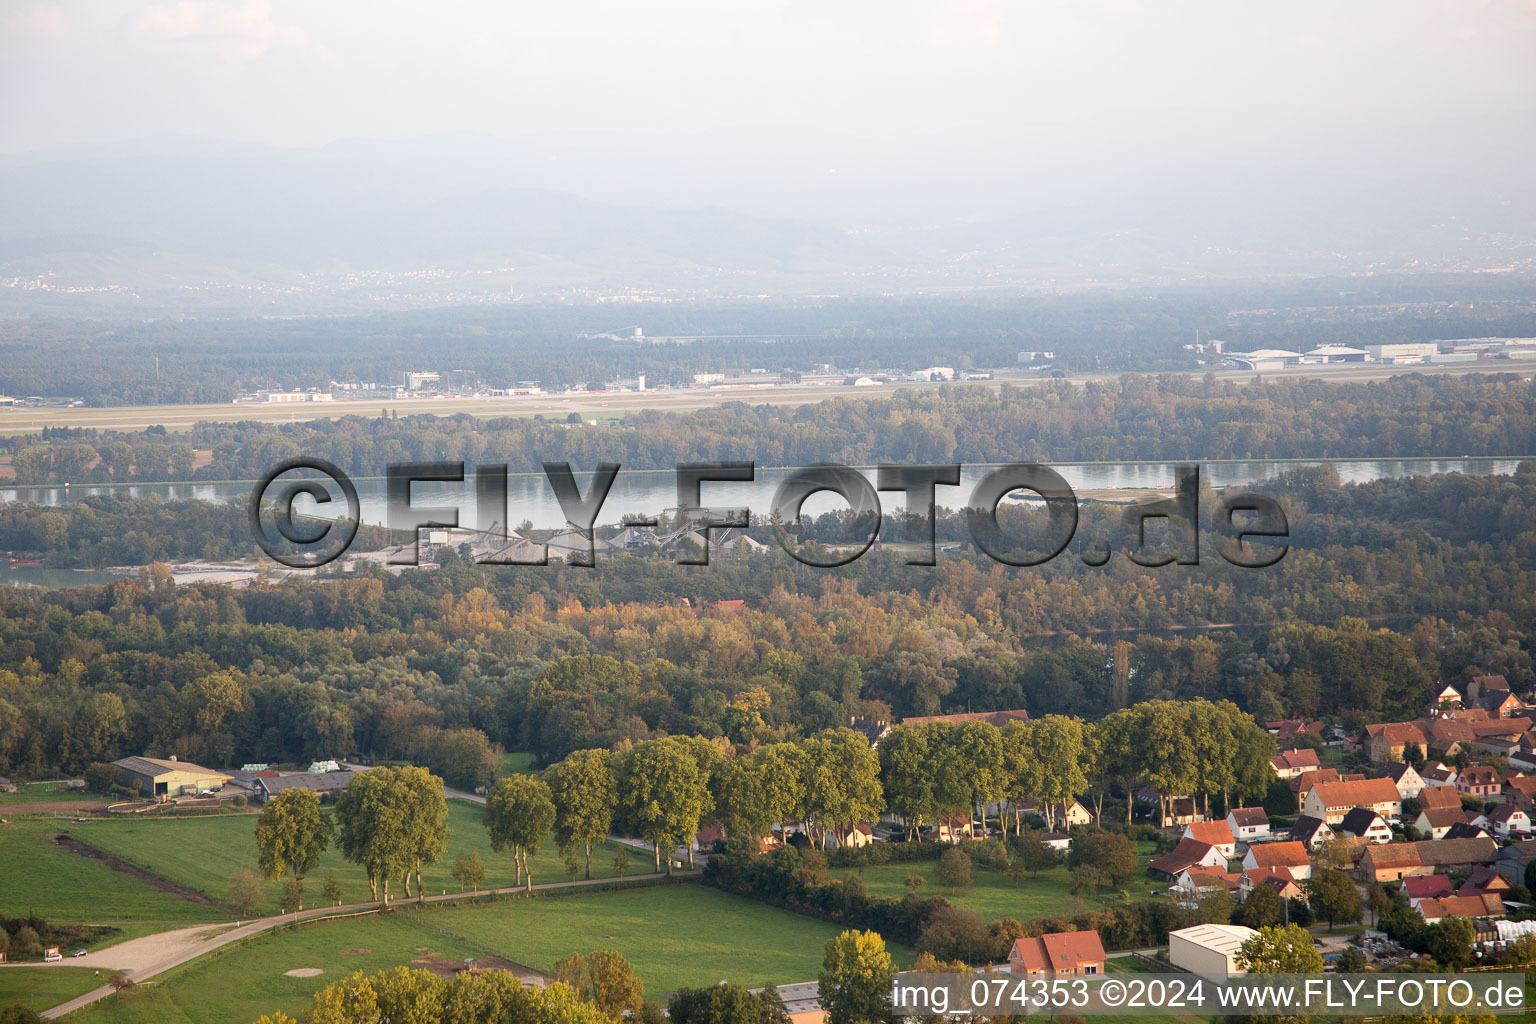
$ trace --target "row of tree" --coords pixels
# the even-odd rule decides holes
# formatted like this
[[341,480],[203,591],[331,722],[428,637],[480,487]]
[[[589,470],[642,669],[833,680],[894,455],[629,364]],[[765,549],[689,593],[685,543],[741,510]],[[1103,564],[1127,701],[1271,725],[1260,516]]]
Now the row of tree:
[[317,792],[298,788],[281,791],[266,802],[255,828],[259,867],[269,881],[287,877],[294,896],[284,895],[290,910],[302,909],[302,878],[318,866],[320,858],[333,839],[346,859],[364,868],[372,896],[388,904],[392,879],[400,879],[406,899],[412,895],[411,878],[415,879],[417,896],[423,896],[421,870],[442,858],[450,832],[447,825],[448,812],[442,780],[424,769],[413,767],[382,767],[357,774],[337,797],[334,818],[323,809]]

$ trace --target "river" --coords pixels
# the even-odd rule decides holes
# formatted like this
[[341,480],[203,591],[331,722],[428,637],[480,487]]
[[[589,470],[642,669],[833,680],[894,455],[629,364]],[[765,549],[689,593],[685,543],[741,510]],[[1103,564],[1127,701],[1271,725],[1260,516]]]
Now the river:
[[[1345,483],[1456,472],[1482,476],[1514,473],[1518,458],[1466,458],[1460,459],[1322,460],[1256,460],[1200,463],[1202,471],[1213,485],[1255,485],[1297,466],[1334,465]],[[140,485],[0,488],[0,499],[56,505],[101,493],[157,494],[169,500],[196,499],[218,502],[248,499],[253,485],[247,481]],[[598,523],[614,523],[623,515],[656,515],[678,505],[674,472],[661,470],[621,470],[599,516]],[[1174,484],[1175,462],[1122,463],[1070,463],[1053,466],[1075,490],[1095,490],[1171,488]],[[507,522],[515,526],[527,521],[539,529],[561,528],[566,522],[547,480],[540,474],[517,474],[509,476]],[[759,468],[752,483],[705,483],[702,505],[748,507],[755,513],[767,513],[776,487],[790,471],[780,468]],[[473,479],[458,484],[418,483],[412,490],[415,505],[458,506],[463,526],[476,526]],[[384,479],[356,479],[364,522],[382,525],[385,520]],[[938,488],[938,503],[950,507],[962,506],[971,489],[991,468],[984,465],[966,465],[960,486]],[[806,503],[805,513],[813,515],[843,506],[840,498],[821,494]],[[323,515],[330,511],[301,497],[295,510]],[[887,509],[900,504],[901,496],[891,493],[881,498]],[[576,475],[584,494],[589,475]],[[872,482],[876,471],[867,468],[863,472]]]

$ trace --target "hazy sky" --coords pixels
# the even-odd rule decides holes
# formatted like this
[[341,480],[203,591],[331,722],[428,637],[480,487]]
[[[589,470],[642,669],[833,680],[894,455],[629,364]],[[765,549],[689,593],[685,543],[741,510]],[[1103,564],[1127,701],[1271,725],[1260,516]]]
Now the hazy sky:
[[393,0],[71,0],[65,3],[0,0],[0,151],[142,137],[186,135],[285,145],[312,145],[340,138],[399,138],[462,131],[507,135],[561,131],[684,134],[778,123],[888,139],[933,135],[951,127],[1076,119],[1143,106],[1409,115],[1421,110],[1494,112],[1536,109],[1536,0],[1434,0],[1219,2],[908,0],[705,2],[398,3]]

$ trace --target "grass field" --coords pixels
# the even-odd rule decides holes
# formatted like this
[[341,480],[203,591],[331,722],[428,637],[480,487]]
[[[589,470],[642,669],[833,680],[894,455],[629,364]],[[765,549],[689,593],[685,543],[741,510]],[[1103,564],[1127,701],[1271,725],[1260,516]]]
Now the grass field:
[[82,804],[102,804],[108,802],[107,798],[95,794],[79,791],[66,791],[60,783],[29,783],[21,785],[16,793],[0,793],[0,807],[9,810],[13,809],[18,813],[26,813],[26,805],[31,804],[73,803]]
[[228,917],[216,908],[196,905],[174,895],[159,891],[121,872],[114,871],[97,861],[70,852],[52,842],[60,823],[38,819],[17,821],[0,827],[0,862],[11,868],[0,872],[0,909],[13,916],[34,912],[48,921],[118,926],[133,935]]
[[[412,914],[490,948],[508,959],[545,972],[566,953],[613,949],[630,959],[644,983],[647,999],[661,999],[682,986],[705,986],[728,980],[751,986],[814,980],[822,963],[824,943],[842,931],[841,927],[694,884],[673,884],[585,895],[502,901],[486,906],[418,909]],[[899,966],[909,966],[914,956],[909,948],[898,946],[890,949]]]
[[19,1003],[31,1009],[40,1011],[71,999],[103,984],[103,980],[91,969],[52,967],[41,968],[27,967],[0,967],[0,1008]]
[[[110,820],[70,826],[74,837],[216,900],[224,899],[230,876],[243,869],[256,870],[255,815],[169,819]],[[423,872],[427,893],[456,892],[460,886],[450,876],[453,862],[460,851],[478,850],[488,869],[488,888],[510,886],[516,883],[511,856],[493,853],[482,821],[483,806],[463,800],[449,800],[449,826],[452,831],[443,860]],[[324,854],[319,868],[306,878],[306,906],[319,905],[325,876],[333,871],[342,887],[346,904],[370,900],[365,874],[357,866],[347,863],[334,847]],[[535,883],[567,880],[563,859],[550,839],[532,860]],[[593,877],[611,877],[614,847],[605,844],[593,850]],[[256,913],[276,912],[282,887],[277,883],[264,883],[266,901]],[[640,851],[631,851],[628,874],[649,872],[654,862]],[[391,887],[392,896],[399,894],[398,880]]]
[[[936,860],[908,863],[832,870],[839,877],[860,874],[869,894],[899,899],[909,892],[906,881],[910,875],[920,875],[926,880],[918,894],[926,896],[939,895],[955,906],[976,910],[987,922],[999,918],[1013,918],[1022,922],[1042,917],[1063,915],[1120,901],[1120,887],[1101,887],[1095,895],[1072,896],[1070,874],[1064,866],[1041,872],[1037,878],[1026,877],[1016,884],[1003,873],[980,865],[973,869],[973,886],[953,891],[938,882]],[[1143,874],[1124,887],[1133,899],[1144,897],[1152,888],[1166,888],[1166,884]],[[1143,860],[1151,856],[1153,844],[1143,842],[1136,847]]]
[[503,755],[500,764],[500,776],[531,773],[533,769],[534,754],[527,752],[508,752]]
[[[260,1016],[278,1010],[301,1018],[315,991],[358,970],[371,972],[399,964],[422,966],[429,960],[460,961],[481,951],[429,929],[408,915],[392,913],[358,919],[326,922],[278,931],[225,949],[125,994],[119,999],[109,998],[70,1016],[73,1024],[248,1024]],[[320,968],[324,974],[310,978],[287,977],[284,972],[301,968]]]

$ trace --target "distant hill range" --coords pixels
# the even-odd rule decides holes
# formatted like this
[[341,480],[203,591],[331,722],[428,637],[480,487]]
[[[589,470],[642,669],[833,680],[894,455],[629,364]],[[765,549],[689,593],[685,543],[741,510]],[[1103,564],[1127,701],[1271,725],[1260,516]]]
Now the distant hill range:
[[964,166],[933,171],[937,156],[892,164],[885,176],[870,153],[848,170],[869,185],[863,197],[793,167],[717,162],[703,169],[638,157],[629,188],[624,158],[608,155],[601,175],[566,152],[558,159],[486,140],[450,139],[277,150],[180,140],[0,157],[0,312],[221,310],[276,313],[563,297],[578,301],[632,291],[674,296],[863,294],[928,289],[1046,289],[1428,268],[1530,272],[1536,264],[1536,199],[1518,173],[1438,160],[1382,171],[1354,161],[1347,168],[1178,165],[1163,153],[1142,169],[1096,170],[1077,186],[1020,163],[1015,188],[992,162],[978,167],[975,189],[965,188]]

